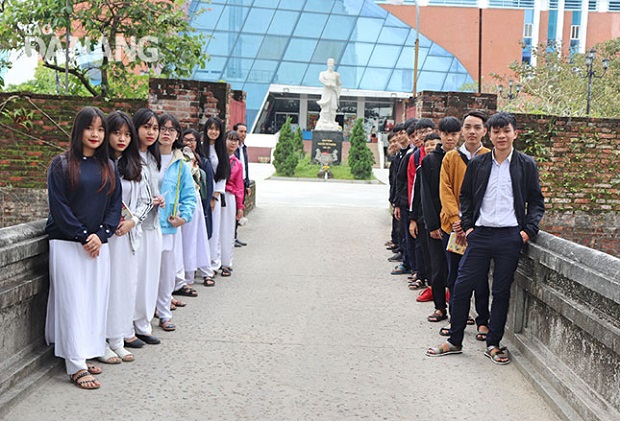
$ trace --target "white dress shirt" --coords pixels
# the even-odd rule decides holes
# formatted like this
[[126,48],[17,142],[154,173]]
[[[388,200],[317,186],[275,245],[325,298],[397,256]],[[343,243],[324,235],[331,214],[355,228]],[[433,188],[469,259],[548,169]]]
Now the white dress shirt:
[[480,215],[476,221],[475,225],[479,226],[500,228],[501,227],[516,227],[518,224],[514,208],[514,200],[512,183],[510,171],[510,164],[513,156],[514,148],[507,158],[500,164],[495,160],[494,149],[492,152],[492,167],[487,187],[483,199],[480,210]]

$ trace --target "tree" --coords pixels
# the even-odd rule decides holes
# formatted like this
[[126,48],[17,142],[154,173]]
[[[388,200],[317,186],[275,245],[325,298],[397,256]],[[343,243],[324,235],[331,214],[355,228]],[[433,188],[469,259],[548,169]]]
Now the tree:
[[[3,12],[0,16],[0,45],[7,50],[13,49],[40,54],[44,67],[61,72],[67,71],[81,82],[92,96],[113,97],[122,87],[134,88],[128,85],[136,73],[156,73],[163,77],[189,77],[196,66],[204,66],[207,55],[202,50],[205,38],[190,27],[185,11],[185,1],[149,0],[101,0],[79,1],[37,0],[5,0]],[[68,58],[67,64],[58,64]],[[120,82],[115,85],[112,80]]]
[[304,151],[304,147],[302,131],[300,127],[298,127],[294,135],[295,150],[298,152],[300,160],[303,159],[304,155],[305,155]]
[[355,179],[369,179],[372,174],[372,167],[374,163],[374,156],[371,150],[367,147],[366,136],[363,125],[363,119],[359,118],[354,124],[349,141],[351,145],[349,150],[348,163],[351,172]]
[[[508,111],[548,114],[562,116],[584,116],[586,111],[587,97],[587,80],[585,55],[576,53],[571,56],[562,55],[557,49],[542,45],[533,49],[532,54],[536,57],[537,65],[533,67],[526,63],[513,63],[509,68],[516,73],[522,86],[521,93],[514,100],[499,99],[498,108]],[[592,83],[591,108],[590,116],[601,117],[617,117],[620,113],[620,37],[595,46],[597,52],[593,67],[597,74],[602,74],[602,58],[610,58],[609,68],[603,78],[593,78]],[[505,84],[506,79],[495,74],[495,78]]]
[[294,135],[291,128],[290,118],[287,118],[280,130],[278,141],[274,153],[274,164],[277,173],[286,176],[293,176],[294,173],[299,161],[299,155],[295,145]]

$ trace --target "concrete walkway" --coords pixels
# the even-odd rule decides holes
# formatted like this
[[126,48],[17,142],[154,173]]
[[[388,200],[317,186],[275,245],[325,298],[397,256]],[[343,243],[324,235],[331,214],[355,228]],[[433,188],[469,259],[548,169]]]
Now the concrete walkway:
[[[426,322],[432,303],[415,303],[415,293],[407,290],[405,277],[389,276],[388,253],[382,245],[389,234],[389,220],[386,209],[387,185],[375,185],[257,180],[258,205],[238,235],[250,245],[236,250],[234,274],[228,279],[217,278],[216,288],[197,287],[200,295],[173,313],[178,330],[170,334],[155,328],[163,343],[136,351],[136,362],[103,367],[100,391],[83,391],[70,384],[65,374],[58,372],[10,413],[6,419],[21,420],[113,419],[124,420],[330,420],[557,420],[553,413],[514,366],[494,366],[482,354],[483,344],[474,340],[474,329],[467,329],[464,354],[433,359],[424,356],[425,349],[442,341],[437,332],[440,326]],[[268,166],[252,169],[255,179],[269,174]]]

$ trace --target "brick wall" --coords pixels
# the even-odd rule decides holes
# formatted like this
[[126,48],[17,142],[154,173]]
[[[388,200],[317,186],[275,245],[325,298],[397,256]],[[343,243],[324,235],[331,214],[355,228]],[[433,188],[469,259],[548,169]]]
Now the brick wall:
[[105,113],[115,110],[122,110],[131,114],[137,109],[146,105],[144,100],[109,100],[81,97],[62,97],[56,96],[13,93],[0,93],[0,109],[5,110],[0,117],[0,187],[21,187],[46,188],[46,169],[53,156],[63,151],[68,147],[72,121],[79,110],[85,106],[95,106],[101,108]]
[[460,118],[468,111],[475,110],[485,112],[489,114],[494,113],[497,108],[497,96],[494,94],[481,93],[483,94],[464,92],[449,92],[421,91],[412,102],[407,104],[406,113],[406,118],[431,118],[437,123],[440,119],[446,116],[454,116]]

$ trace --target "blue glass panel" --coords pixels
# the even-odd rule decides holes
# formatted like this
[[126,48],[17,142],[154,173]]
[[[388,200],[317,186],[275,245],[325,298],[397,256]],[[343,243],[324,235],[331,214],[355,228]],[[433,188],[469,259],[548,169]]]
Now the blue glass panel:
[[445,91],[461,91],[461,89],[468,79],[468,75],[460,74],[447,74],[446,78],[444,82],[443,89]]
[[524,13],[524,23],[528,23],[533,24],[534,18],[534,10],[530,9],[531,10],[525,10]]
[[197,28],[214,29],[221,15],[224,8],[224,5],[208,4],[201,4],[198,11],[203,11],[197,16],[192,14],[191,26]]
[[430,49],[429,54],[429,55],[433,56],[446,57],[452,57],[452,54],[451,54],[442,47],[439,45],[435,43],[433,43]]
[[254,0],[228,0],[227,4],[230,5],[236,5],[251,6]]
[[319,79],[320,72],[321,72],[327,69],[326,64],[310,64],[305,75],[303,80],[302,85],[309,86],[321,86]]
[[403,40],[407,38],[409,32],[409,28],[404,28],[384,27],[380,34],[378,42],[385,44],[401,44]]
[[312,13],[302,13],[297,24],[294,34],[296,36],[310,37],[317,38],[321,35],[324,26],[328,16],[327,15]]
[[356,26],[351,38],[352,41],[362,41],[375,43],[377,40],[381,31],[383,24],[383,20],[375,18],[359,17]]
[[[299,11],[303,9],[304,5],[306,2],[306,0],[282,0],[278,8],[281,9],[295,10]],[[275,3],[275,1],[271,4]],[[314,0],[309,0],[312,1]]]
[[364,69],[363,67],[347,66],[338,66],[337,70],[340,74],[343,87],[354,89],[358,89],[363,75]]
[[253,6],[256,7],[262,7],[269,8],[273,8],[277,0],[254,0]]
[[249,35],[241,34],[234,47],[231,53],[232,56],[253,58],[256,57],[259,48],[263,40],[263,36],[259,35]]
[[[404,47],[396,64],[396,68],[407,69],[412,69],[414,62],[414,48],[409,46]],[[419,53],[418,56],[419,58]]]
[[400,28],[408,28],[410,27],[393,15],[389,14],[386,18],[385,24],[388,26]]
[[300,85],[308,65],[303,63],[282,62],[279,67],[277,72],[272,83],[285,84]]
[[358,0],[343,0],[335,3],[331,13],[346,14],[352,16],[359,15],[361,9],[365,2]]
[[257,110],[261,107],[269,88],[269,84],[253,83],[245,83],[242,88],[247,94],[246,99],[246,104],[247,108]]
[[424,64],[424,69],[427,70],[435,71],[448,72],[452,64],[454,57],[444,57],[428,56]]
[[279,62],[278,61],[262,60],[256,60],[248,76],[247,81],[252,82],[258,82],[271,83],[274,74]]
[[548,40],[554,40],[556,39],[557,31],[557,14],[558,14],[557,10],[549,10],[548,15],[548,31],[547,36]]
[[338,64],[346,44],[345,42],[324,40],[319,40],[319,41],[311,60],[314,63],[326,63],[328,58],[334,58],[337,64]]
[[288,38],[286,37],[270,35],[266,35],[260,48],[258,52],[257,59],[273,59],[277,60],[281,59],[283,53],[288,43]]
[[305,4],[304,11],[317,12],[325,13],[329,13],[332,8],[334,4],[334,0],[310,0]]
[[205,69],[200,70],[205,74],[212,76],[212,80],[216,80],[220,79],[219,75],[221,75],[227,60],[227,57],[211,56],[209,61],[205,64]]
[[253,59],[247,59],[231,57],[229,60],[225,70],[223,74],[223,79],[227,81],[237,81],[244,82],[248,75],[253,63]]
[[581,23],[581,11],[576,11],[572,12],[572,17],[571,24],[574,25],[580,25]]
[[400,45],[396,46],[388,45],[377,44],[372,54],[369,65],[379,67],[386,67],[393,68],[395,64],[397,59],[399,58],[402,47]]
[[229,32],[218,32],[213,35],[208,44],[206,49],[207,53],[217,55],[228,55],[232,48],[230,48],[234,45],[237,38],[237,33]]
[[418,85],[417,87],[418,91],[427,90],[432,90],[441,91],[443,87],[444,81],[447,73],[433,72],[423,71],[420,72],[418,79]]
[[291,34],[297,22],[299,16],[299,12],[285,11],[277,10],[268,31],[269,34],[289,36]]
[[249,8],[245,7],[230,6],[226,6],[223,10],[219,20],[216,27],[217,31],[239,31],[242,27],[249,10]]
[[398,70],[398,69],[393,72],[387,87],[387,90],[401,92],[412,92],[413,88],[413,70]]
[[309,62],[314,52],[318,40],[310,39],[306,39],[292,38],[284,56],[284,60],[296,61]]
[[255,33],[264,34],[269,26],[274,15],[275,11],[271,9],[253,8],[250,11],[250,12],[243,28],[243,32],[248,33]]
[[392,69],[381,69],[368,67],[365,71],[360,84],[360,89],[379,90],[385,90],[390,77],[392,73]]
[[375,45],[372,44],[352,42],[348,44],[342,57],[340,63],[345,65],[349,65],[366,66]]
[[323,33],[322,37],[332,39],[345,40],[349,39],[350,34],[356,22],[356,18],[340,15],[331,15],[328,20]]
[[453,73],[462,73],[466,74],[468,73],[464,66],[463,66],[457,58],[454,58],[453,62],[450,68],[450,72]]
[[368,1],[364,1],[362,8],[360,12],[360,16],[375,17],[384,19],[388,15],[387,11],[378,5]]

